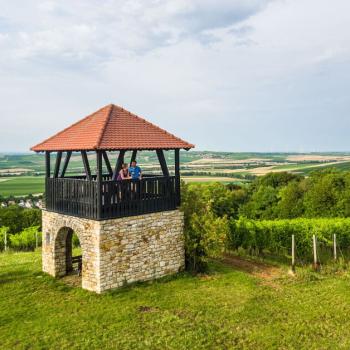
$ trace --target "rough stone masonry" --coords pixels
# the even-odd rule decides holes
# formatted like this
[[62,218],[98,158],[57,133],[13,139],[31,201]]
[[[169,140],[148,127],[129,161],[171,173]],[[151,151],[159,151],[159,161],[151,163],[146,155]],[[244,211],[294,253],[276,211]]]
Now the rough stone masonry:
[[53,276],[62,276],[66,274],[66,268],[67,236],[70,228],[76,233],[80,241],[82,252],[82,288],[99,293],[107,290],[119,287],[132,282],[151,280],[167,275],[176,273],[184,268],[183,213],[178,210],[168,211],[124,218],[98,221],[50,212],[43,210],[43,242],[42,255],[43,271]]

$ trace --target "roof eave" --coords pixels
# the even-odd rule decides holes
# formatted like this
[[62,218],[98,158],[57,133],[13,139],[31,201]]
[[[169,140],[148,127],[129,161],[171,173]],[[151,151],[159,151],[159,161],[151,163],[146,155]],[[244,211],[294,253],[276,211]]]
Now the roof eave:
[[161,146],[155,147],[151,146],[139,147],[120,147],[116,148],[112,147],[104,148],[98,147],[78,148],[80,149],[72,148],[63,148],[59,149],[53,148],[37,147],[35,146],[30,148],[31,151],[38,152],[59,152],[74,151],[72,152],[88,151],[90,152],[99,150],[102,151],[108,151],[131,150],[129,151],[136,150],[150,150],[148,151],[160,149],[167,150],[179,149],[183,149],[187,151],[196,147],[193,145],[184,145],[182,146],[173,146],[165,147]]

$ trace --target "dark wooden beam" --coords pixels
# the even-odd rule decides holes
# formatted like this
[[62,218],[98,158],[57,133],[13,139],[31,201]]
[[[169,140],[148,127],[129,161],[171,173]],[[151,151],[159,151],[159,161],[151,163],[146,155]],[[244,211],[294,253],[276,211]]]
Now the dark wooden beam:
[[163,175],[165,176],[169,176],[169,172],[164,155],[164,154],[163,150],[157,149],[159,150],[156,150],[157,155],[162,171]]
[[101,150],[96,152],[97,160],[97,206],[97,218],[100,219],[102,215],[102,154]]
[[51,173],[50,164],[51,166],[50,159],[50,152],[48,151],[45,152],[45,156],[46,172],[46,178],[49,178]]
[[61,162],[62,155],[62,151],[58,151],[60,152],[57,152],[56,159],[55,167],[53,177],[56,178],[58,177],[59,173],[60,166]]
[[106,163],[107,170],[110,176],[114,175],[113,174],[113,171],[111,165],[106,151],[102,151],[102,154],[104,159],[105,165]]
[[66,154],[65,160],[63,166],[60,177],[63,178],[65,175],[69,162],[71,157],[72,151],[68,151]]
[[136,161],[137,154],[137,150],[133,150],[130,163],[130,166],[132,162],[135,161]]
[[179,149],[175,149],[175,184],[176,198],[176,202],[177,206],[180,206],[181,202],[181,196],[180,187],[181,185],[180,180],[180,151]]
[[86,151],[81,151],[82,158],[84,166],[86,177],[87,175],[87,179],[91,180],[91,172],[89,163]]
[[125,150],[120,150],[117,160],[116,165],[114,170],[112,179],[116,179],[118,176],[118,174],[122,167],[122,165],[124,162]]

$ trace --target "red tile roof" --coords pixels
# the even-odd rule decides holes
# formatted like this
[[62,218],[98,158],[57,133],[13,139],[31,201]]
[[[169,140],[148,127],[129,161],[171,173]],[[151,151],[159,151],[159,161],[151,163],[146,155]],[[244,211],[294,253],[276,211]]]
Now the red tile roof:
[[140,150],[163,149],[189,149],[195,146],[173,135],[153,124],[139,117],[116,105],[111,104],[104,107],[67,128],[30,149],[37,152],[44,151],[69,151],[92,150],[118,150],[122,149],[129,150],[136,149]]

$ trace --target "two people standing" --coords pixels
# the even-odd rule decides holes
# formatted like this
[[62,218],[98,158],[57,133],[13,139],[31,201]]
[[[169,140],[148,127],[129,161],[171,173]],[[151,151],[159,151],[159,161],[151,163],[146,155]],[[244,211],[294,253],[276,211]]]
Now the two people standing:
[[[139,185],[138,185],[135,180],[139,180],[142,178],[142,172],[140,167],[138,166],[136,161],[132,161],[129,168],[127,163],[123,163],[118,175],[117,180],[119,191],[119,200],[129,200],[134,198],[137,192]],[[134,180],[130,183],[126,182],[123,182],[123,180]]]
[[138,166],[136,161],[132,161],[130,166],[129,168],[127,163],[122,164],[122,168],[119,172],[117,179],[118,181],[123,180],[129,179],[136,180],[140,180],[142,177],[142,172],[140,167]]

